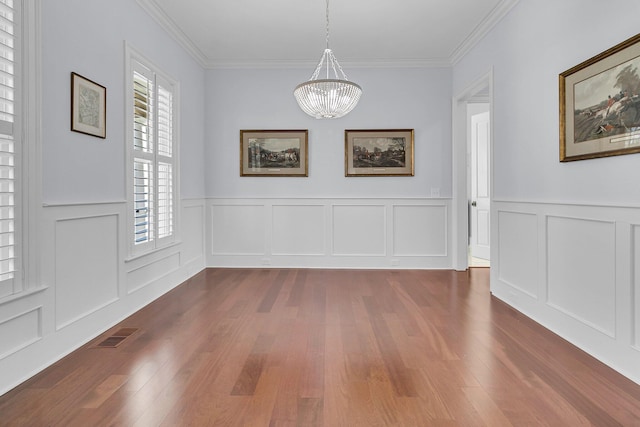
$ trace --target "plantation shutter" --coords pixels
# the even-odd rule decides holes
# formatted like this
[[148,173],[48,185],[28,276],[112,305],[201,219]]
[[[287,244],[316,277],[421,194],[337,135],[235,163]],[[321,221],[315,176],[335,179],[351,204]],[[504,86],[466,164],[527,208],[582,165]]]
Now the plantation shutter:
[[153,79],[139,71],[134,71],[133,75],[134,129],[133,147],[134,151],[133,177],[134,221],[134,241],[136,245],[152,241],[153,219],[153,136],[154,123],[153,110]]
[[173,235],[173,169],[172,165],[173,139],[173,96],[171,91],[165,87],[162,81],[158,86],[158,169],[157,190],[158,204],[157,206],[158,218],[157,226],[158,238],[163,238]]
[[168,241],[174,236],[175,206],[175,143],[174,86],[169,82],[141,63],[134,61],[133,76],[133,182],[134,247],[140,252],[157,248],[162,240]]
[[15,292],[13,281],[16,275],[16,184],[16,150],[14,130],[15,62],[15,13],[13,0],[0,0],[0,287],[2,291],[0,295]]

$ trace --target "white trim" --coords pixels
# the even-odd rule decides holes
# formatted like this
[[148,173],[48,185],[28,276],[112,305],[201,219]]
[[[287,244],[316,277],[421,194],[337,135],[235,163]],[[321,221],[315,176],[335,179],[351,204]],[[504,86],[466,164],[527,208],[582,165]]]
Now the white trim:
[[[127,211],[126,221],[127,227],[126,231],[127,241],[127,260],[132,260],[174,245],[180,241],[180,212],[181,208],[180,189],[180,110],[181,106],[180,97],[180,82],[166,73],[152,61],[136,49],[125,40],[124,44],[125,62],[125,91],[124,95],[125,105],[126,177]],[[133,106],[131,100],[131,92],[133,85],[133,79],[132,74],[135,68],[134,61],[146,68],[171,88],[173,99],[173,116],[174,134],[172,155],[173,191],[173,235],[160,239],[155,235],[153,245],[140,245],[136,248],[131,239],[131,232],[134,228],[134,219],[131,214],[133,210],[133,200],[131,194],[133,179],[133,171],[132,166],[135,158],[147,159],[144,154],[133,152],[132,130]],[[154,175],[157,174],[157,157],[154,153]]]
[[16,123],[16,135],[15,143],[20,146],[20,154],[16,158],[19,180],[16,190],[16,199],[19,204],[20,220],[16,232],[16,249],[19,259],[17,280],[21,282],[15,295],[18,299],[43,289],[40,283],[40,260],[39,253],[41,228],[41,202],[42,184],[41,135],[42,77],[41,52],[42,48],[41,37],[41,0],[24,0],[15,6],[23,8],[18,12],[21,20],[19,24],[19,58],[16,62],[16,75],[20,81],[19,96],[15,99]]
[[[452,261],[451,251],[450,199],[410,198],[306,198],[206,198],[206,262],[209,267],[300,268],[407,269],[451,269]],[[303,250],[292,253],[289,239],[300,239],[300,233],[274,239],[273,206],[284,208],[291,207],[294,211],[281,213],[281,218],[297,214],[295,210],[302,206],[311,206],[322,209],[322,213],[306,219],[305,227],[314,231],[301,237],[308,241]],[[368,246],[336,246],[336,237],[349,239],[362,237],[362,229],[356,228],[352,233],[348,229],[348,223],[358,223],[358,214],[348,213],[341,221],[348,236],[335,234],[338,230],[334,225],[336,208],[344,209],[363,208],[376,210],[377,223],[384,229],[383,236],[379,235],[377,227],[374,234],[366,237]],[[407,229],[416,229],[412,223],[404,222],[402,228],[397,228],[398,207],[419,209],[409,217],[425,234],[406,234]],[[442,209],[443,213],[426,219],[420,214],[423,207]],[[246,218],[254,213],[257,207],[263,213],[252,227],[247,227]],[[437,236],[429,233],[437,228]],[[424,239],[431,239],[431,243],[425,243]]]
[[472,32],[453,52],[450,57],[450,65],[455,65],[493,29],[510,11],[518,2],[520,0],[502,0],[491,12]]
[[151,17],[191,56],[203,67],[207,67],[208,60],[202,52],[186,35],[164,11],[152,0],[136,0],[139,6],[141,6],[147,14]]
[[[196,61],[203,67],[207,69],[265,69],[288,68],[312,68],[317,65],[317,61],[312,62],[307,60],[215,60],[208,58],[172,19],[157,4],[154,0],[136,0],[139,6],[152,18]],[[349,68],[435,68],[450,67],[456,64],[465,55],[517,4],[519,0],[501,0],[498,4],[461,44],[453,51],[449,57],[439,58],[407,58],[392,60],[370,60],[354,62],[343,61],[342,66]]]
[[[236,60],[232,61],[228,60],[220,60],[214,61],[210,60],[205,63],[205,68],[210,69],[309,69],[313,70],[317,65],[317,61],[303,60]],[[358,68],[450,68],[452,63],[449,58],[435,58],[433,59],[407,59],[385,60],[349,61],[341,61],[341,65],[345,68],[351,69]]]
[[22,299],[26,298],[32,295],[40,293],[45,291],[50,288],[47,286],[43,286],[36,288],[30,288],[18,294],[9,295],[0,299],[0,306],[6,304]]
[[[454,96],[452,102],[452,166],[453,178],[452,187],[453,191],[452,212],[452,260],[454,269],[460,271],[468,269],[468,227],[467,146],[468,142],[467,133],[467,104],[483,88],[489,87],[490,125],[493,129],[493,69],[491,69],[468,86],[465,90]],[[491,203],[493,202],[493,167],[494,163],[493,154],[493,144],[494,132],[491,131],[489,141],[489,174],[490,184],[489,188]],[[490,237],[491,247],[494,243],[493,232]],[[491,230],[495,230],[495,225],[492,218]]]

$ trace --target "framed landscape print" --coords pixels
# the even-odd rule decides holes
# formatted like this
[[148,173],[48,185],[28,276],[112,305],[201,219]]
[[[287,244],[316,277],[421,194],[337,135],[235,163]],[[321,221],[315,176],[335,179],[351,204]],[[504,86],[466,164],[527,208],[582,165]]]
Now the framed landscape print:
[[102,138],[106,138],[106,88],[78,74],[71,72],[71,130],[82,133]]
[[414,129],[400,129],[398,130],[345,130],[345,176],[414,176]]
[[240,130],[240,176],[277,176],[304,177],[308,176],[308,130]]
[[588,60],[570,69],[559,75],[560,115],[560,161],[563,162],[640,152],[640,34],[639,34]]

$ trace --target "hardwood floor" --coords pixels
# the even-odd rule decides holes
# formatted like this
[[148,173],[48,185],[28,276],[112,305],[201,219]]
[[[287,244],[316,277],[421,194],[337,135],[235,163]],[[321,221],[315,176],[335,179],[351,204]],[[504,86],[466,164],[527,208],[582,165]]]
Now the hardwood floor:
[[[487,269],[473,269],[468,272],[438,271],[285,270],[211,269],[204,271],[75,352],[0,398],[0,426],[350,426],[640,426],[640,386],[631,382],[489,295]],[[113,349],[96,346],[122,328],[138,328]]]

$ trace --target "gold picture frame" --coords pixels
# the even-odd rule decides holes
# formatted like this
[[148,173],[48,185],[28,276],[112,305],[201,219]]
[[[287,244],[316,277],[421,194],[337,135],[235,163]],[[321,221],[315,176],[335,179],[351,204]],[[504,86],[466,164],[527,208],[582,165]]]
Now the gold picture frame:
[[564,72],[559,75],[560,149],[560,161],[564,162],[640,152],[640,34],[639,34]]
[[240,130],[240,177],[253,176],[262,177],[266,176],[277,177],[308,177],[308,130]]
[[106,88],[103,86],[76,73],[71,72],[71,130],[77,132],[101,138],[106,138]]
[[345,176],[350,177],[375,176],[414,176],[414,129],[372,129],[370,130],[345,130]]

